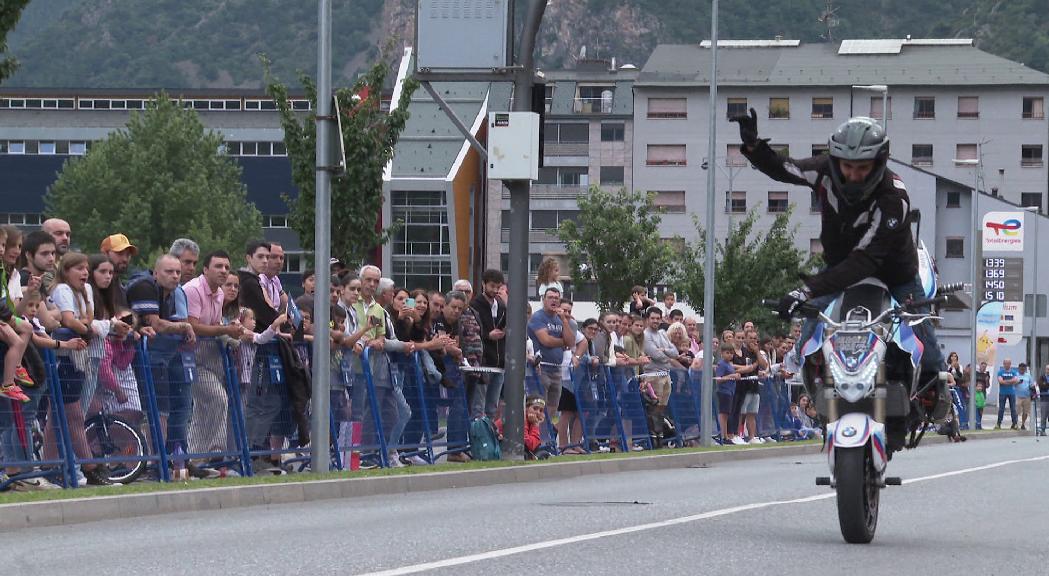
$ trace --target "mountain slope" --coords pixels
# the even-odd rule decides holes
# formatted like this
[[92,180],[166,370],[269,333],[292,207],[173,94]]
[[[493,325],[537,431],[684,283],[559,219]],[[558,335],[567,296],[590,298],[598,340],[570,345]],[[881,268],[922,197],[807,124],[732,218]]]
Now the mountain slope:
[[[102,87],[259,87],[264,77],[256,53],[263,52],[274,61],[273,70],[283,80],[293,82],[299,69],[315,74],[316,2],[312,0],[33,0],[10,39],[10,52],[22,61],[22,69],[7,81],[7,86]],[[1049,72],[1049,19],[1044,16],[1046,0],[869,0],[865,2],[814,0],[747,1],[721,2],[720,38],[771,38],[778,35],[813,42],[846,38],[903,37],[973,37],[980,48]],[[540,64],[546,68],[571,67],[584,46],[588,57],[616,57],[618,62],[642,65],[656,44],[697,42],[709,38],[710,0],[557,0],[549,3],[540,36]],[[411,41],[415,0],[337,0],[333,9],[335,83],[349,84],[355,72],[375,59],[383,46],[395,47]],[[829,19],[819,20],[830,4],[835,14]]]

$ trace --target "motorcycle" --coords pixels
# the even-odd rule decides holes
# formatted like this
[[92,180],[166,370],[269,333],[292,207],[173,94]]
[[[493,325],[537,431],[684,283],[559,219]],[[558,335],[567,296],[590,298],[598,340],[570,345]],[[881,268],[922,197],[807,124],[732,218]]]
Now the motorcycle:
[[[887,464],[893,454],[886,444],[887,426],[898,427],[891,431],[902,436],[909,430],[912,436],[907,448],[916,447],[927,424],[935,419],[935,381],[919,382],[922,346],[913,333],[914,326],[940,318],[929,313],[914,312],[931,304],[946,302],[946,293],[960,289],[960,284],[927,291],[940,296],[900,304],[894,301],[888,287],[877,279],[867,278],[847,288],[822,310],[806,302],[795,313],[820,320],[802,348],[802,377],[820,412],[828,421],[824,437],[824,449],[827,453],[831,476],[817,478],[815,483],[836,489],[839,524],[844,539],[850,543],[868,543],[873,539],[877,524],[881,489],[890,485],[901,485],[900,478],[886,475]],[[764,305],[774,308],[778,302],[765,300]]]

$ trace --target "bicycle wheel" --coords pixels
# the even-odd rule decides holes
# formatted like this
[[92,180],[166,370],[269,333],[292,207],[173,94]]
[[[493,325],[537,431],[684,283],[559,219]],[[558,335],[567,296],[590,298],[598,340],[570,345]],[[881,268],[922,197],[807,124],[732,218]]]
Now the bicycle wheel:
[[109,470],[108,478],[111,482],[125,484],[135,481],[146,470],[146,443],[141,433],[130,424],[117,417],[106,415],[99,415],[85,421],[85,434],[94,458],[140,458],[136,460],[107,462]]

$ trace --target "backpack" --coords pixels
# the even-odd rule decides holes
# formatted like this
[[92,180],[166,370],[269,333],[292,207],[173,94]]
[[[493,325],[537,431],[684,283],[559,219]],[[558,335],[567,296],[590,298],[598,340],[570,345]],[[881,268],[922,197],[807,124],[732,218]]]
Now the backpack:
[[501,458],[501,449],[497,433],[493,423],[486,415],[471,421],[469,429],[470,450],[470,454],[473,459],[482,461],[491,460],[497,460]]

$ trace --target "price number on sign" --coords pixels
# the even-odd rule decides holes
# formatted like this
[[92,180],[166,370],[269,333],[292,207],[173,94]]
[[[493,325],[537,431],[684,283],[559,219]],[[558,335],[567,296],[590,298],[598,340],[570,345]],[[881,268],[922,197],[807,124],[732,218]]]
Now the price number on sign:
[[985,268],[1004,268],[1006,265],[1006,260],[1003,258],[986,258],[985,261]]
[[1005,301],[1005,291],[985,291],[984,296],[984,301]]
[[989,268],[985,270],[985,278],[992,279],[1001,279],[1006,277],[1006,269],[993,269]]

